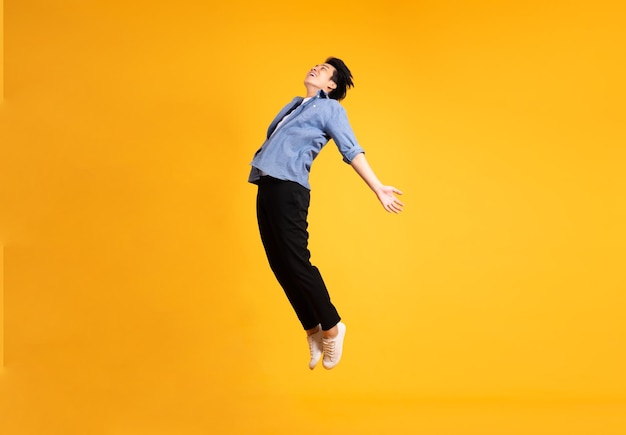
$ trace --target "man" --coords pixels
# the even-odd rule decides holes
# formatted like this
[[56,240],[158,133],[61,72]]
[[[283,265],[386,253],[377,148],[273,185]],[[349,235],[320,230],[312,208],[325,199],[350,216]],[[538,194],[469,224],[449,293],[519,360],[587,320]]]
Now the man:
[[260,234],[270,266],[306,332],[310,353],[309,368],[313,370],[323,356],[324,369],[334,368],[341,359],[346,327],[333,304],[319,270],[311,264],[308,246],[307,218],[310,196],[309,174],[313,160],[330,139],[334,141],[345,162],[350,164],[376,195],[387,212],[400,213],[405,205],[393,194],[403,194],[398,189],[381,183],[369,165],[348,121],[345,110],[339,103],[346,95],[348,88],[353,87],[352,74],[342,60],[332,57],[308,71],[304,80],[307,97],[297,97],[280,111],[269,127],[265,142],[252,159],[249,181],[258,185],[257,202],[257,217]]

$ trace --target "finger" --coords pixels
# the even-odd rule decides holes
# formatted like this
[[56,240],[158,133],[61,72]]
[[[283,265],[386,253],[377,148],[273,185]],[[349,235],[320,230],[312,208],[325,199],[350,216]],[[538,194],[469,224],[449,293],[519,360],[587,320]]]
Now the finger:
[[394,193],[401,195],[404,193],[398,189],[394,187],[392,188]]

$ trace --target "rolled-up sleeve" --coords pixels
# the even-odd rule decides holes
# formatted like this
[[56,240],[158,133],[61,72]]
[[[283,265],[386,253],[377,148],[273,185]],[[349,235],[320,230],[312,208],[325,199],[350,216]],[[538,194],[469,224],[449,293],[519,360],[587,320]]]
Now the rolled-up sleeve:
[[343,162],[350,163],[358,154],[366,152],[359,144],[349,122],[345,109],[337,102],[333,100],[333,110],[330,111],[330,115],[326,123],[326,131],[333,140],[343,158]]

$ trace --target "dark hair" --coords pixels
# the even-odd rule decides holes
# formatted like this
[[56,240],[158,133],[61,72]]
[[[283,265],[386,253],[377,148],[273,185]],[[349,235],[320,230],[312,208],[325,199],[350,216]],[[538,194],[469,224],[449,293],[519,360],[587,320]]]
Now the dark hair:
[[330,57],[325,61],[336,69],[331,79],[334,81],[337,86],[336,89],[332,90],[328,95],[331,99],[340,100],[345,99],[348,89],[354,86],[351,72],[342,60],[334,57]]

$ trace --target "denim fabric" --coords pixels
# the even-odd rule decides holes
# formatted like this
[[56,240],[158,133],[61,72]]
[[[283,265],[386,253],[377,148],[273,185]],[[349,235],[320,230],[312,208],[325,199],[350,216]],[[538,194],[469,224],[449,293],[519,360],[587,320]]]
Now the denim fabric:
[[[358,143],[348,120],[345,109],[336,100],[328,98],[327,94],[320,90],[317,95],[302,104],[303,98],[299,97],[294,98],[291,103],[283,108],[269,126],[266,141],[256,153],[251,163],[252,167],[248,181],[256,184],[262,175],[268,175],[281,180],[293,181],[310,190],[309,177],[312,162],[330,139],[334,141],[345,163],[350,163],[355,156],[365,151]],[[299,105],[280,126],[276,128],[282,119],[298,104]]]

